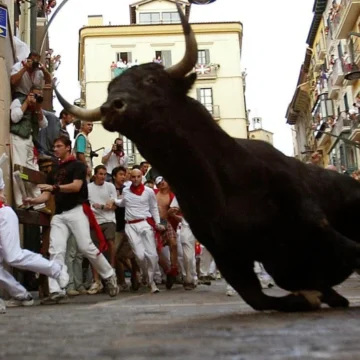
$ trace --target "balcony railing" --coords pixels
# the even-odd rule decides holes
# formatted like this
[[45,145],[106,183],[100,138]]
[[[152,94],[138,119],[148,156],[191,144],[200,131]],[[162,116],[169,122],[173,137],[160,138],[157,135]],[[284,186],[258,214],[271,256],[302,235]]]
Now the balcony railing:
[[360,8],[360,0],[342,0],[339,6],[339,8],[333,20],[334,30],[334,39],[343,39],[347,38],[348,34],[354,26],[357,19]]
[[349,119],[347,115],[348,114],[341,113],[340,114],[336,120],[336,121],[333,127],[332,134],[339,136],[343,131],[347,131],[350,130],[352,124],[352,120]]
[[194,72],[196,72],[199,79],[204,79],[217,78],[217,73],[220,66],[216,64],[211,64],[207,65],[201,64],[197,64],[194,69]]
[[329,82],[334,86],[338,85],[342,85],[344,78],[345,73],[344,72],[344,67],[343,63],[341,59],[336,59],[334,66],[333,64],[332,72],[329,78]]

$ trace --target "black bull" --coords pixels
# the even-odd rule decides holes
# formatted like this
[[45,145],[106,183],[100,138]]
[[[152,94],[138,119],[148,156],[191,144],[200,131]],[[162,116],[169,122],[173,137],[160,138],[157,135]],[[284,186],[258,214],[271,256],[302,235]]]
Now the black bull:
[[[252,140],[235,140],[225,133],[215,122],[203,105],[186,95],[196,79],[196,74],[185,75],[191,71],[197,60],[196,40],[189,25],[178,6],[186,40],[186,53],[180,63],[168,69],[153,63],[132,67],[110,82],[108,89],[108,99],[100,108],[93,110],[84,110],[71,105],[56,91],[58,98],[65,108],[78,117],[92,121],[102,119],[103,126],[110,131],[118,131],[133,141],[141,153],[168,181],[176,194],[182,210],[197,239],[209,249],[223,275],[249,305],[258,310],[301,311],[319,308],[322,302],[334,307],[347,307],[349,302],[331,288],[344,281],[359,265],[360,248],[357,224],[360,201],[360,184],[346,176],[314,166],[304,164],[283,154],[264,142]],[[291,292],[288,296],[274,297],[264,294],[253,270],[254,261],[261,262],[278,286]]]

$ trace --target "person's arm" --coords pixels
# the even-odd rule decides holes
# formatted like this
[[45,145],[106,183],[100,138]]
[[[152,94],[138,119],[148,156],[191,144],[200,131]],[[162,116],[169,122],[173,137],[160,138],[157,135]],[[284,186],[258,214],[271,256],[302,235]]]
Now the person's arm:
[[115,186],[113,184],[109,183],[110,186],[111,184],[110,198],[106,203],[104,207],[104,210],[109,211],[115,211],[117,207],[114,201],[116,198],[117,200],[117,194]]
[[[33,205],[42,204],[50,200],[51,192],[45,191],[41,194],[41,195],[35,198],[27,198],[23,199],[23,201],[25,205],[28,204]],[[51,185],[45,184],[48,186],[53,186]],[[39,186],[40,188],[40,185]]]
[[23,117],[24,112],[27,110],[28,104],[28,97],[24,102],[22,105],[18,99],[15,99],[12,103],[10,107],[10,113],[11,121],[14,123],[18,123]]
[[42,129],[47,127],[48,125],[48,121],[43,112],[41,108],[40,110],[36,112],[38,119],[39,123],[39,127]]
[[149,191],[149,209],[152,216],[156,224],[160,224],[160,218],[158,206],[157,200],[154,191]]
[[[10,79],[10,82],[12,86],[16,86],[19,85],[20,81],[21,81],[22,77],[27,70],[27,65],[25,64],[20,70],[14,69],[13,67],[12,72]],[[17,64],[13,65],[16,66],[17,66]]]
[[110,149],[108,149],[104,150],[101,162],[102,162],[102,164],[106,165],[110,158],[113,152],[112,148]]
[[50,84],[52,83],[52,79],[51,75],[43,64],[40,64],[40,67],[39,67],[43,74],[45,82],[45,84]]

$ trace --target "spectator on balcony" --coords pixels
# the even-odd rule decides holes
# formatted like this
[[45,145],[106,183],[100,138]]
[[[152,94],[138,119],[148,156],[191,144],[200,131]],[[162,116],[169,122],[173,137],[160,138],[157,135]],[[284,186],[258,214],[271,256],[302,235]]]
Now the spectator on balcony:
[[358,111],[354,109],[350,109],[348,113],[348,116],[349,120],[354,121],[356,120],[358,113]]
[[33,85],[40,86],[42,87],[43,80],[45,80],[45,84],[51,84],[51,75],[46,69],[43,64],[40,63],[40,54],[34,51],[31,51],[27,59],[24,61],[14,64],[11,70],[11,74],[10,81],[13,88],[13,99],[26,96],[28,95]]
[[163,62],[161,58],[161,56],[157,56],[159,57],[153,59],[153,62],[160,64],[164,63]]
[[126,64],[124,63],[123,59],[120,58],[118,62],[117,63],[117,68],[121,69],[125,69],[126,68]]
[[111,66],[110,65],[111,70],[113,70],[117,68],[117,66],[115,62],[116,61],[112,61]]
[[347,72],[351,71],[351,59],[348,53],[346,52],[344,52],[342,59],[343,64],[344,66],[344,70]]
[[316,152],[312,153],[311,158],[311,164],[319,166],[321,165],[322,156],[321,155],[319,152],[315,151]]
[[[37,162],[37,153],[34,146],[34,141],[38,141],[39,129],[47,127],[48,121],[43,112],[42,107],[42,89],[37,86],[32,86],[27,96],[20,97],[14,100],[10,107],[11,124],[10,125],[10,134],[13,164],[17,164],[38,171],[39,169]],[[16,180],[13,185],[15,202],[18,207],[23,204],[21,191]],[[40,192],[34,184],[26,183],[26,191],[33,197],[40,195]]]
[[107,174],[106,181],[111,181],[112,177],[112,172],[114,168],[121,166],[127,169],[128,165],[128,158],[124,151],[123,146],[123,140],[120,138],[116,138],[112,147],[104,150],[102,158],[102,164],[106,166]]

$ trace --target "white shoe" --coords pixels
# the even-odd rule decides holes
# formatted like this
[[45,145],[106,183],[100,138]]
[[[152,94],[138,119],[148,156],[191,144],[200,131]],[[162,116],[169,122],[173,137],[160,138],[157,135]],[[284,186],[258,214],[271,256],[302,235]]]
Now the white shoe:
[[4,303],[7,305],[5,306],[10,307],[15,307],[28,306],[32,306],[34,303],[34,301],[31,295],[31,294],[27,293],[26,297],[21,298],[17,297],[18,298],[12,298]]
[[156,282],[152,282],[150,286],[151,292],[152,294],[157,293],[161,292],[160,291],[155,283]]
[[112,297],[116,296],[119,292],[119,288],[117,284],[117,278],[115,274],[113,274],[113,275],[106,279],[105,280],[109,296]]
[[103,290],[103,285],[101,281],[94,281],[91,286],[87,292],[88,294],[93,295],[99,293]]

